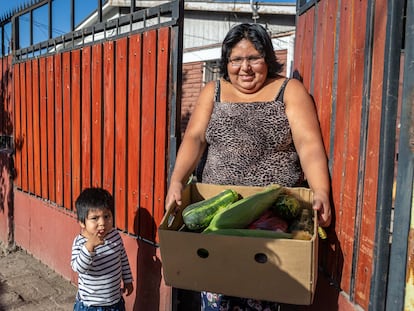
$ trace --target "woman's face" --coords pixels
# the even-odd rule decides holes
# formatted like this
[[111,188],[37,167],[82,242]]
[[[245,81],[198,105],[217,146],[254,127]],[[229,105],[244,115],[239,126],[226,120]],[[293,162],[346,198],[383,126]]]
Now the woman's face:
[[259,90],[263,85],[266,80],[268,72],[268,67],[263,56],[248,39],[243,39],[235,45],[232,50],[228,61],[227,66],[230,82],[240,91],[244,93],[253,93]]

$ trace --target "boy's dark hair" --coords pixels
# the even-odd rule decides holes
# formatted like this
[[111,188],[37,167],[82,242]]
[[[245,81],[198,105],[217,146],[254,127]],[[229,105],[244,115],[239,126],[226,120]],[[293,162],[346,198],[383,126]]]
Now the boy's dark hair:
[[225,80],[229,81],[227,66],[232,49],[238,43],[243,39],[248,39],[263,56],[268,67],[268,78],[276,78],[283,68],[283,64],[277,61],[270,36],[264,27],[258,24],[242,23],[231,28],[225,37],[222,44],[222,53],[220,63],[220,72]]
[[84,223],[90,209],[109,209],[114,216],[114,201],[112,196],[106,189],[95,187],[87,188],[82,191],[78,197],[75,202],[75,206],[77,211],[77,217],[78,221]]

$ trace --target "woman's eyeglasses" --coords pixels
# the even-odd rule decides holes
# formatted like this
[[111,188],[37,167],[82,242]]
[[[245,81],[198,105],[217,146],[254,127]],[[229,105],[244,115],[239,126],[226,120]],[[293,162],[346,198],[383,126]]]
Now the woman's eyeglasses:
[[241,66],[245,60],[248,64],[252,66],[262,64],[264,60],[264,57],[261,55],[254,55],[256,56],[239,57],[229,58],[229,61],[233,67],[241,67]]

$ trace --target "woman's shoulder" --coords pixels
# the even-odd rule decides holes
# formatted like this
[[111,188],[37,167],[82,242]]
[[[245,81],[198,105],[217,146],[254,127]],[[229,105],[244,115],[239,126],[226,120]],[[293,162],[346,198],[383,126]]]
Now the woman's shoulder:
[[284,95],[284,99],[285,103],[289,104],[295,103],[299,104],[300,107],[305,100],[307,101],[311,99],[311,97],[308,91],[303,83],[299,80],[295,78],[291,78],[286,85]]

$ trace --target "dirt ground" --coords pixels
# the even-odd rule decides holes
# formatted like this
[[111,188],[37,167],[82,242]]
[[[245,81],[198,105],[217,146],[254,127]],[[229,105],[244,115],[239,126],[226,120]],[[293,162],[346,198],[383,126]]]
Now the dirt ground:
[[73,304],[76,291],[76,287],[39,261],[26,252],[18,248],[10,250],[6,250],[4,245],[0,244],[0,311],[66,311],[73,310]]

